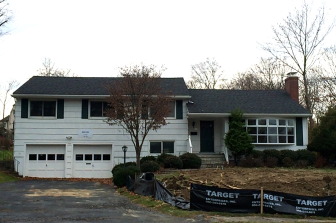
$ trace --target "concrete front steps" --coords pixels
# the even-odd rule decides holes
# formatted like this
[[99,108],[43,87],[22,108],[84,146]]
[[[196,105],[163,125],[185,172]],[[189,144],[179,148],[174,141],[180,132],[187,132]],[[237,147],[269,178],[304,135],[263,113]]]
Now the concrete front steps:
[[224,154],[208,153],[198,153],[197,155],[201,158],[202,162],[201,168],[223,168],[225,165],[225,159]]

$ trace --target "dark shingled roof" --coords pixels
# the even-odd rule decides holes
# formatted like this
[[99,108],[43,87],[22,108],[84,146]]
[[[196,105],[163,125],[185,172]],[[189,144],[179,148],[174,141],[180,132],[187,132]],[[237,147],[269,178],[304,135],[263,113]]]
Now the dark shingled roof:
[[[101,95],[109,95],[108,86],[118,81],[119,77],[55,77],[35,76],[31,78],[12,94],[14,97],[18,95],[63,95],[67,96],[84,95],[100,96]],[[189,93],[183,78],[160,78],[163,91],[170,92],[174,95],[187,96],[190,94]]]
[[304,108],[292,99],[286,91],[282,90],[214,90],[194,89],[190,89],[189,93],[192,97],[191,101],[195,103],[188,103],[189,113],[229,113],[236,109],[240,109],[243,113],[258,114],[302,114],[309,115],[310,113]]

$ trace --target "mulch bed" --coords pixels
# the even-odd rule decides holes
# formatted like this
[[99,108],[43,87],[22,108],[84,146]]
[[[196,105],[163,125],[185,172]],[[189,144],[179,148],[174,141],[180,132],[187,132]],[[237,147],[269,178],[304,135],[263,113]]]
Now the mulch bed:
[[34,180],[41,180],[58,181],[62,181],[79,182],[97,182],[103,184],[109,185],[113,185],[112,178],[48,178],[30,177],[24,177],[21,179],[25,181]]

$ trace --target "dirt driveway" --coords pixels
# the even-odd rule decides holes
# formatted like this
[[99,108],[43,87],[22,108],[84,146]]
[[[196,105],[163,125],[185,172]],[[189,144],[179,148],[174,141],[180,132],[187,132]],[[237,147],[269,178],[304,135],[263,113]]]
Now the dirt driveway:
[[22,181],[0,184],[0,222],[13,222],[18,223],[25,222],[77,222],[93,222],[97,223],[118,222],[191,222],[205,222],[204,219],[183,219],[158,213],[131,203],[127,198],[121,196],[110,186],[92,182],[79,182],[34,180],[32,181]]

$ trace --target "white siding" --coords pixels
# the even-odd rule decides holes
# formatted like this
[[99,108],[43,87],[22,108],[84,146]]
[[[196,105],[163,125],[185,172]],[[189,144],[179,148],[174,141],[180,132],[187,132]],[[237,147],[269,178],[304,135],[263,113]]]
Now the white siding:
[[[25,166],[26,144],[66,144],[67,155],[73,149],[73,145],[80,144],[98,144],[113,145],[113,163],[116,164],[123,162],[123,153],[121,149],[123,145],[128,145],[127,157],[127,161],[135,161],[135,151],[129,136],[125,130],[117,126],[111,126],[105,123],[103,119],[81,119],[82,100],[78,99],[64,99],[64,119],[21,118],[21,100],[17,99],[15,107],[15,130],[14,153],[15,158],[20,162],[16,167],[20,175],[23,175],[23,167]],[[184,101],[183,106],[183,119],[168,119],[168,125],[163,127],[155,132],[151,132],[146,139],[141,156],[145,156],[149,155],[149,140],[171,140],[175,141],[175,156],[187,152],[187,141],[188,137],[187,126],[188,125],[186,104]],[[92,136],[84,137],[79,132],[84,129],[89,130]],[[66,168],[69,169],[72,164],[72,158],[66,157]],[[66,177],[72,177],[71,171],[66,169]]]

